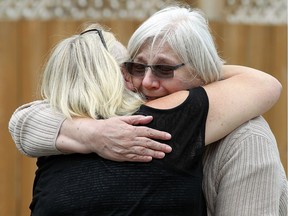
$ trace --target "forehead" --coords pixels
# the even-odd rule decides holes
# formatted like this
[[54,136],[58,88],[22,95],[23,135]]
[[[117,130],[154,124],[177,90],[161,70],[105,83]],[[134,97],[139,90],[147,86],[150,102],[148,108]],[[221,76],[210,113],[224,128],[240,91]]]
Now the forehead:
[[156,40],[153,44],[152,41],[147,42],[142,45],[138,51],[134,59],[138,61],[142,61],[148,63],[152,62],[155,63],[159,62],[166,63],[170,63],[179,62],[179,60],[178,56],[167,42],[161,44],[161,40]]

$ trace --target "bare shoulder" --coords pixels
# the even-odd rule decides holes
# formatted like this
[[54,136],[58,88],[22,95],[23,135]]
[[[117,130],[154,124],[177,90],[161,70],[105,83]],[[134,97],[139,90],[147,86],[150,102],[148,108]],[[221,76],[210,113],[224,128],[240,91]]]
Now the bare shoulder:
[[187,98],[189,94],[189,91],[185,90],[182,90],[160,98],[148,102],[144,105],[154,108],[159,109],[171,109],[176,107],[183,103]]

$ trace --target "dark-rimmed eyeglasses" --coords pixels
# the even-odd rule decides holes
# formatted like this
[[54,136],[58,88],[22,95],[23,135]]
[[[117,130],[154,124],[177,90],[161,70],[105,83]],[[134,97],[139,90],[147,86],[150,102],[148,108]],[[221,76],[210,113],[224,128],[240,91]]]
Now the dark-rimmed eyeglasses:
[[156,77],[163,78],[173,78],[174,76],[174,71],[181,67],[185,65],[184,63],[172,66],[173,65],[163,65],[159,64],[151,65],[144,64],[132,62],[124,62],[124,65],[129,74],[136,77],[144,77],[146,72],[146,70],[149,66],[150,67],[152,72]]
[[97,32],[103,45],[106,49],[107,51],[107,46],[102,33],[102,30],[96,29],[90,29],[88,30],[87,30],[83,32],[80,33],[80,35],[82,35],[86,33],[94,31],[95,32]]

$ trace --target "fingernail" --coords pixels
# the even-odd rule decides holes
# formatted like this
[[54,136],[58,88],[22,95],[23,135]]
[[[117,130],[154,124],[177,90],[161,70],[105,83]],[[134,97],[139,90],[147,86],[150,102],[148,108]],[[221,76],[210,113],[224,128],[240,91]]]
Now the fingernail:
[[172,136],[170,135],[172,134],[166,133],[166,135],[165,135],[167,139],[171,139]]

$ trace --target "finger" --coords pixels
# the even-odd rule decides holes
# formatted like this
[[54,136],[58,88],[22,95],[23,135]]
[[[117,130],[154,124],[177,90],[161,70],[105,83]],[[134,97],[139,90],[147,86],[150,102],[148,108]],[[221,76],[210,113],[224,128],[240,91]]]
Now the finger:
[[[158,142],[154,140],[149,139],[144,137],[140,138],[137,138],[137,145],[136,142],[134,148],[140,148],[140,147],[147,151],[150,150],[160,152],[166,153],[170,153],[172,151],[172,147],[166,144]],[[147,154],[146,152],[146,155],[154,156],[151,154]],[[145,153],[143,153],[140,155],[145,155]],[[138,154],[140,153],[138,152],[136,153]],[[135,153],[137,152],[133,152]]]
[[[140,146],[136,144],[134,146],[130,148],[128,152],[126,151],[128,150],[123,151],[123,149],[119,150],[119,149],[116,150],[114,149],[112,154],[107,154],[101,157],[103,157],[107,159],[121,162],[125,161],[134,162],[148,162],[152,160],[153,158],[157,159],[161,159],[165,157],[166,154],[162,151],[156,151],[148,148],[144,146]],[[159,146],[163,145],[167,146],[165,144],[160,144]],[[161,149],[161,147],[158,148]]]
[[138,137],[145,137],[153,139],[164,140],[170,140],[172,135],[166,132],[161,131],[154,129],[143,126],[135,126],[135,132]]
[[136,146],[138,147],[134,147],[133,150],[134,153],[132,154],[128,154],[127,157],[133,157],[131,156],[139,158],[138,156],[149,157],[155,158],[156,159],[160,159],[164,158],[166,154],[165,153],[161,151],[157,151],[153,150],[143,147],[142,147]]
[[[171,139],[171,134],[167,133],[168,132],[161,131],[154,129],[142,126],[138,126],[134,128],[135,131],[137,136],[148,137],[154,139],[164,140],[168,140]],[[153,118],[152,116],[147,116],[137,115],[135,116],[122,116],[120,119],[125,122],[132,125],[140,124],[146,124],[150,122]]]
[[148,162],[152,161],[153,158],[151,156],[147,156],[137,155],[131,154],[128,159],[124,160],[126,161],[133,162]]
[[147,124],[152,121],[153,117],[151,116],[135,115],[133,116],[122,116],[120,119],[125,122],[132,125],[137,125],[141,124],[143,125]]
[[138,138],[137,142],[134,145],[134,146],[129,149],[129,153],[125,154],[128,155],[135,155],[146,156],[150,156],[154,158],[160,159],[165,157],[165,154],[170,153],[172,150],[172,148],[168,145],[155,141],[145,138]]
[[166,144],[160,143],[156,141],[152,140],[148,139],[150,140],[148,140],[142,144],[146,146],[145,147],[146,149],[150,149],[158,152],[169,153],[172,151],[172,147]]

